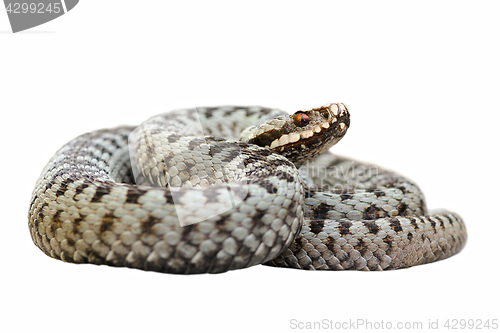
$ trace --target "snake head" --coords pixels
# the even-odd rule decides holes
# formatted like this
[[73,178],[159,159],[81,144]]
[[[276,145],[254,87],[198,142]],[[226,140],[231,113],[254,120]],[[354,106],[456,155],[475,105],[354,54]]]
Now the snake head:
[[252,143],[271,150],[285,156],[297,165],[326,151],[338,142],[345,134],[350,124],[350,117],[348,109],[344,103],[334,103],[307,110],[300,110],[291,115],[275,118],[259,126],[254,128],[252,134],[248,136],[247,142]]

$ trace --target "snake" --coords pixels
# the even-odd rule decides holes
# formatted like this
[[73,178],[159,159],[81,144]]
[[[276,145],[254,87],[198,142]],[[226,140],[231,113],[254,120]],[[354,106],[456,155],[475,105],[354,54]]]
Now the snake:
[[368,163],[333,154],[329,149],[343,138],[350,126],[350,112],[344,103],[332,103],[290,113],[273,108],[258,106],[220,106],[173,110],[151,118],[138,126],[122,126],[85,133],[68,142],[47,163],[36,183],[30,202],[28,225],[33,243],[48,256],[70,263],[86,263],[178,274],[218,273],[260,265],[308,270],[332,270],[382,271],[411,267],[445,259],[461,251],[468,239],[465,225],[460,215],[446,210],[428,211],[423,193],[415,183],[393,171]]

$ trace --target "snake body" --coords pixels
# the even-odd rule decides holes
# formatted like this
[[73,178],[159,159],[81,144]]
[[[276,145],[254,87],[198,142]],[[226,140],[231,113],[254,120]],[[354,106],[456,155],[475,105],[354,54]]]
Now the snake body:
[[313,270],[386,270],[413,266],[443,259],[459,252],[465,244],[467,236],[464,223],[458,215],[448,212],[428,214],[422,192],[413,182],[391,171],[331,154],[328,150],[344,136],[350,124],[349,112],[344,104],[338,103],[290,114],[273,108],[227,106],[176,110],[153,118],[137,127],[125,126],[86,133],[70,141],[57,152],[44,169],[34,188],[29,211],[29,228],[33,242],[47,255],[67,262],[101,264],[170,273],[218,273],[259,264]]

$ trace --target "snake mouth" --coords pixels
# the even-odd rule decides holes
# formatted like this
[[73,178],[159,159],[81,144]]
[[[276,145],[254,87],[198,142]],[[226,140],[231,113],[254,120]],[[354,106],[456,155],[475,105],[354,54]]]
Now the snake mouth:
[[[311,129],[306,130],[301,132],[296,132],[282,135],[280,138],[276,139],[269,144],[271,145],[266,145],[265,148],[274,149],[279,147],[283,147],[288,145],[296,143],[303,140],[309,139],[315,135],[319,135],[330,128],[330,122],[324,122],[315,126]],[[345,127],[345,124],[342,125]]]

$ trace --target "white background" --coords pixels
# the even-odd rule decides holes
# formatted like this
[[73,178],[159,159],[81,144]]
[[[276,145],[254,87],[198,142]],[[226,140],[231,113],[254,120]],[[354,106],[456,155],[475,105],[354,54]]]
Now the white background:
[[[346,2],[324,1],[304,2],[290,1],[99,1],[85,0],[61,18],[19,34],[11,34],[6,12],[0,9],[0,43],[1,177],[1,294],[0,330],[7,332],[112,332],[224,332],[273,332],[292,331],[289,321],[345,321],[363,319],[375,322],[422,321],[425,329],[430,318],[442,327],[446,319],[498,319],[499,286],[498,281],[499,200],[498,131],[500,104],[499,6],[494,1],[360,1]],[[424,189],[430,208],[446,208],[457,212],[466,220],[469,236],[467,246],[459,255],[438,263],[392,272],[318,272],[258,267],[216,275],[180,276],[101,266],[67,264],[47,257],[31,243],[27,225],[27,213],[32,189],[45,163],[62,144],[86,131],[125,124],[137,124],[151,116],[178,107],[229,104],[256,104],[294,110],[340,101],[348,104],[353,119],[347,135],[333,150],[339,153],[394,169],[416,181]]]

